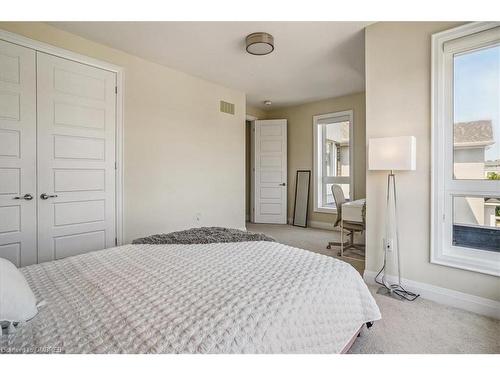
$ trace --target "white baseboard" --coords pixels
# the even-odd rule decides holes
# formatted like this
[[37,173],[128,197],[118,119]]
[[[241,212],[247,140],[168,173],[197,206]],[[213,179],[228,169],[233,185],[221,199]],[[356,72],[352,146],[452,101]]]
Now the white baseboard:
[[[407,279],[402,279],[402,283],[404,287],[411,291],[419,294],[423,298],[436,302],[494,318],[500,319],[500,302],[449,289]],[[374,280],[377,272],[365,270],[363,277],[366,283],[372,285],[376,284]],[[388,275],[387,277],[389,282],[393,283],[397,281],[396,276]]]
[[[339,230],[338,228],[334,228],[333,226],[333,222],[310,221],[309,221],[307,223],[308,228],[309,227],[318,229],[331,230]],[[293,218],[288,218],[288,224],[292,225],[293,221]]]
[[308,221],[308,226],[312,227],[313,228],[328,230],[336,230],[338,229],[333,227],[333,222],[329,222],[313,221]]

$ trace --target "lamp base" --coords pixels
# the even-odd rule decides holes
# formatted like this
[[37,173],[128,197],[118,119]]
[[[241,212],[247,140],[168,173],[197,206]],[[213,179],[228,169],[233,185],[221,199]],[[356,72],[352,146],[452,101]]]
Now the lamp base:
[[[389,286],[384,282],[377,281],[377,279],[380,274],[380,271],[375,280],[377,284],[381,285],[377,291],[377,294],[384,295],[388,296],[401,301],[413,301],[421,295],[406,290],[405,288],[400,285],[396,284],[392,284]],[[384,270],[382,268],[381,272]]]
[[379,287],[377,291],[377,294],[386,296],[400,301],[404,301],[405,299],[392,291],[391,289],[387,288],[384,286],[380,287]]

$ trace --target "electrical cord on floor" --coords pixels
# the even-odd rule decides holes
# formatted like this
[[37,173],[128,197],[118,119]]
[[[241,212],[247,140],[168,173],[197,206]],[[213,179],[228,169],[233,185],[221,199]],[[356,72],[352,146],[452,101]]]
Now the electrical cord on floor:
[[382,268],[381,269],[377,274],[375,277],[375,282],[380,285],[384,287],[390,292],[395,294],[404,299],[409,301],[413,301],[419,297],[421,295],[405,290],[404,287],[399,284],[393,284],[387,285],[383,282],[379,281],[378,279],[380,275],[384,270],[386,265],[386,262],[384,258],[384,263]]

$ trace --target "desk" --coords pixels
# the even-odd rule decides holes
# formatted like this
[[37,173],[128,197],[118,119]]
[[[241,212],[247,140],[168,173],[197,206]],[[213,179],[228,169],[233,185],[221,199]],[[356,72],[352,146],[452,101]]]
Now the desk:
[[366,199],[362,198],[364,199],[360,199],[353,201],[344,203],[342,206],[342,216],[341,220],[344,221],[359,223],[364,223],[363,213],[364,207],[366,204]]
[[358,248],[354,243],[354,235],[355,231],[364,231],[365,225],[364,214],[366,202],[366,199],[359,199],[354,201],[353,201],[342,204],[341,221],[341,243],[340,256],[343,257],[344,255],[344,228],[350,231],[350,243],[347,248]]

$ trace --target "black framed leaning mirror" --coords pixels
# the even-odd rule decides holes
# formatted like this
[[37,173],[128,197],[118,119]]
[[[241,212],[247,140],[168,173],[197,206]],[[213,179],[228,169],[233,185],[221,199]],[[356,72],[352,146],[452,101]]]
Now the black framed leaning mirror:
[[311,170],[298,170],[296,174],[295,187],[295,200],[294,207],[293,224],[294,226],[307,227],[307,221],[309,201],[310,180]]

